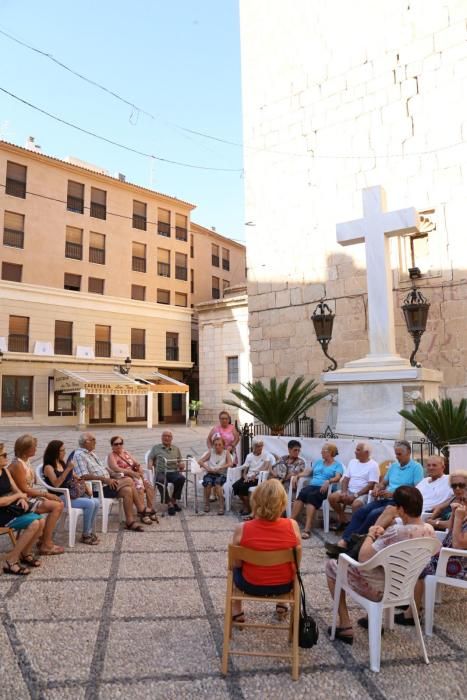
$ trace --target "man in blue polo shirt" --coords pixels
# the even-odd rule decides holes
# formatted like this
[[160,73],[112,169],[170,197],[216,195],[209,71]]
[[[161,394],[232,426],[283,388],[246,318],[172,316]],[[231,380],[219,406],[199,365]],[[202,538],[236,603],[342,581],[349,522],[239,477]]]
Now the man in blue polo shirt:
[[392,495],[396,488],[403,485],[410,486],[416,486],[424,477],[423,466],[411,458],[411,447],[409,442],[402,440],[395,443],[395,453],[397,461],[390,466],[386,474],[375,487],[373,491],[374,500],[354,513],[344,532],[341,540],[336,544],[329,542],[325,544],[326,550],[329,554],[334,556],[346,550],[353,534],[362,534],[367,532],[388,505],[394,505]]

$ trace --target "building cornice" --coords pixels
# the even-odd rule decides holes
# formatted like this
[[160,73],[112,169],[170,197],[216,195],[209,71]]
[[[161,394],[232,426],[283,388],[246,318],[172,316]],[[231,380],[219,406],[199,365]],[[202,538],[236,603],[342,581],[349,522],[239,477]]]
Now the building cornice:
[[153,302],[139,301],[125,298],[64,290],[57,288],[19,283],[0,281],[0,295],[5,300],[52,305],[69,309],[71,314],[73,309],[82,309],[102,312],[144,316],[161,320],[189,322],[193,312],[191,308],[175,307],[171,305],[163,305]]
[[144,192],[145,196],[176,205],[181,209],[191,211],[196,208],[196,205],[190,203],[172,196],[161,193],[130,182],[120,180],[112,176],[78,165],[73,164],[59,158],[16,145],[6,141],[0,140],[0,149],[12,153],[17,154],[25,158],[41,161],[49,165],[54,165],[70,172],[75,176],[78,172],[88,177],[91,176],[97,180],[112,186],[132,192]]
[[241,295],[232,297],[228,297],[218,300],[213,300],[206,302],[200,302],[194,306],[194,310],[200,315],[205,312],[214,311],[221,311],[225,309],[240,307],[248,307],[248,297],[245,293]]
[[217,232],[207,228],[191,220],[190,222],[191,232],[194,233],[208,236],[217,239],[222,243],[227,243],[244,251],[246,250],[245,245],[234,240]]

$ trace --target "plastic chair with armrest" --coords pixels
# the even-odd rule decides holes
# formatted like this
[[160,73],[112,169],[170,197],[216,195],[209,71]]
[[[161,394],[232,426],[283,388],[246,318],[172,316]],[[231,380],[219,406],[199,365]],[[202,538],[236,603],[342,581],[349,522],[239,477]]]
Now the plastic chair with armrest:
[[83,509],[72,507],[72,501],[68,488],[51,487],[45,480],[43,473],[43,464],[36,466],[36,480],[39,485],[48,491],[58,494],[64,499],[64,508],[62,516],[68,516],[68,542],[70,549],[75,546],[77,523],[80,516],[83,516]]
[[[409,605],[415,622],[415,628],[425,662],[429,664],[414,597],[414,588],[421,572],[439,548],[438,539],[431,537],[421,537],[402,541],[386,547],[364,563],[360,563],[345,554],[339,554],[334,599],[331,640],[334,640],[337,623],[339,601],[341,592],[345,591],[353,600],[367,611],[368,619],[370,666],[372,671],[379,672],[381,652],[381,628],[383,620],[383,613],[386,612],[387,621],[392,628],[392,616],[394,608]],[[381,601],[377,602],[372,601],[355,592],[351,587],[347,578],[349,565],[365,573],[381,566],[384,570],[384,589]]]

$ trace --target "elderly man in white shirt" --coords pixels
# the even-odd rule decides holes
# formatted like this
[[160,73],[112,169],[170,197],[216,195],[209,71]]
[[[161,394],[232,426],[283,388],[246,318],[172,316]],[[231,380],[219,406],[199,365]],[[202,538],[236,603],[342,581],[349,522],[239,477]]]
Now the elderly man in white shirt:
[[240,514],[247,517],[249,516],[251,510],[249,496],[249,489],[257,485],[259,477],[259,472],[269,470],[270,466],[276,461],[273,456],[264,450],[264,443],[262,439],[258,437],[253,439],[252,444],[252,452],[248,454],[243,465],[242,477],[234,483],[232,487],[234,494],[240,497],[243,503],[243,509]]
[[338,519],[337,526],[334,528],[337,532],[345,527],[345,518],[344,514],[346,506],[350,505],[353,513],[359,508],[367,503],[369,493],[379,481],[380,476],[378,463],[373,459],[371,459],[371,448],[369,444],[364,442],[359,442],[356,446],[354,459],[350,460],[344,471],[340,490],[331,493],[328,499],[330,505],[336,512]]
[[425,468],[428,476],[418,483],[416,487],[421,493],[423,498],[423,512],[431,512],[438,506],[452,498],[453,492],[449,483],[449,476],[444,473],[445,467],[445,458],[441,455],[432,455],[425,461]]

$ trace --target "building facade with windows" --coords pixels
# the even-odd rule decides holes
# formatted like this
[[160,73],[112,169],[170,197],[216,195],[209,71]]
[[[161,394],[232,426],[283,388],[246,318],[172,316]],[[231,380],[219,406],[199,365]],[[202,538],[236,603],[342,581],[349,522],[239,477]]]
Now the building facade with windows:
[[[245,285],[237,285],[225,290],[223,298],[197,304],[195,308],[198,316],[199,328],[199,370],[200,374],[199,395],[202,405],[199,416],[200,422],[212,425],[216,423],[219,411],[225,407],[224,400],[232,397],[229,390],[241,388],[241,384],[251,380],[251,367],[249,354],[248,301]],[[233,418],[244,422],[252,419],[249,415],[231,407],[227,407]]]
[[[131,357],[131,376],[152,384],[156,370],[179,386],[193,381],[192,290],[204,262],[195,255],[207,245],[190,230],[190,215],[195,205],[127,182],[122,175],[116,178],[79,161],[64,161],[0,141],[0,218],[2,222],[0,300],[1,419],[3,424],[75,424],[80,403],[73,394],[57,388],[56,371],[106,373],[112,385],[112,375],[121,376],[120,367],[126,372],[125,359]],[[153,389],[153,394],[128,389],[128,394],[103,392],[86,396],[86,422],[119,424],[147,421],[149,411],[156,421],[181,422],[187,418],[183,392],[167,388],[167,394]],[[221,237],[225,250],[236,250],[239,245]]]

